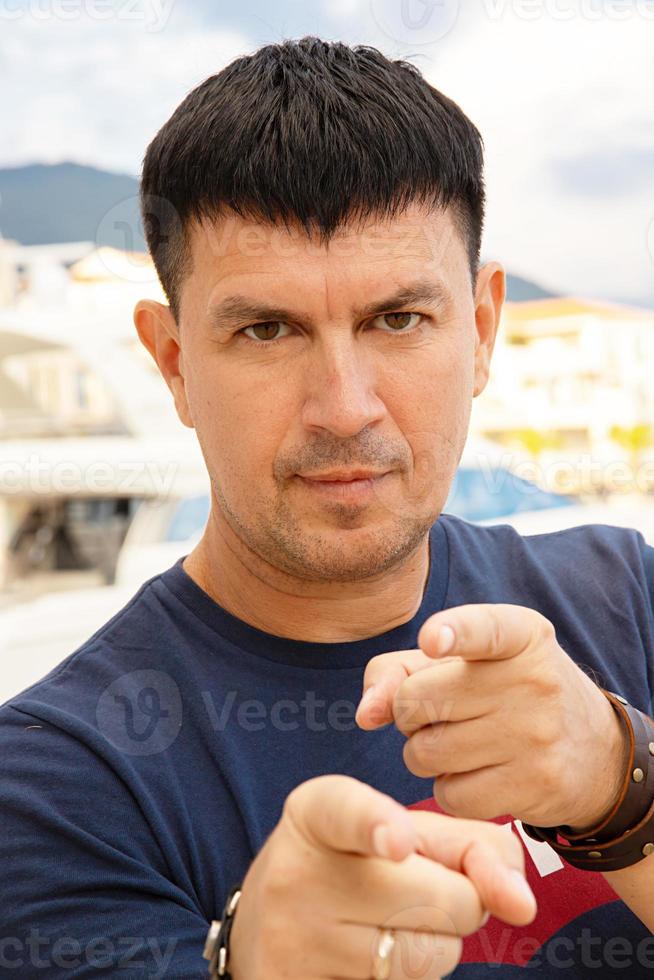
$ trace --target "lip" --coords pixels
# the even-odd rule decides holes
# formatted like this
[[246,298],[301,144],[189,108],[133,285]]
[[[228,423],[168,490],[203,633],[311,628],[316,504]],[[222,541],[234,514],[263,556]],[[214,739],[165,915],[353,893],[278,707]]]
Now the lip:
[[302,479],[314,482],[352,482],[368,480],[373,480],[384,475],[387,471],[377,471],[358,469],[346,473],[342,471],[329,471],[323,474],[313,475],[300,475]]
[[368,478],[331,480],[308,478],[298,475],[299,482],[313,493],[327,499],[341,503],[365,503],[374,495],[380,483],[393,474],[391,470]]

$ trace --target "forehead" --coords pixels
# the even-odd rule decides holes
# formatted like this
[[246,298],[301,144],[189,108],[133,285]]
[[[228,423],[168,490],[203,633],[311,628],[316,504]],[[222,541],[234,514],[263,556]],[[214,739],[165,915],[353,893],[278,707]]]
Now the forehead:
[[322,243],[317,232],[308,235],[302,226],[264,223],[229,212],[213,221],[194,222],[189,231],[192,259],[192,272],[185,285],[200,303],[214,297],[238,280],[240,288],[250,283],[258,287],[272,285],[285,287],[336,284],[341,288],[385,289],[389,282],[420,273],[423,277],[431,274],[457,287],[457,280],[467,280],[467,253],[450,208],[431,211],[414,203],[393,218],[370,218],[358,222],[352,221],[338,229],[328,241]]

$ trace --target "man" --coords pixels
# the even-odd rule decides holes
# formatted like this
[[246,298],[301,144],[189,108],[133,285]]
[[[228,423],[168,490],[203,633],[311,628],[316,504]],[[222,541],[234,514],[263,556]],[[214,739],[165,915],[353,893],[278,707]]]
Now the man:
[[[306,39],[269,46],[232,64],[191,91],[148,147],[143,166],[142,199],[148,242],[170,305],[143,300],[135,307],[134,324],[172,392],[181,422],[195,428],[212,482],[212,511],[203,539],[191,554],[145,584],[124,609],[49,675],[2,708],[3,975],[200,977],[207,973],[201,950],[211,919],[232,924],[223,952],[233,980],[439,977],[544,976],[649,976],[654,969],[654,857],[638,854],[627,868],[605,873],[577,868],[523,828],[564,826],[582,835],[612,815],[631,761],[623,722],[605,690],[619,694],[647,718],[654,671],[651,595],[654,555],[638,532],[594,525],[525,539],[506,526],[481,528],[441,513],[466,439],[471,402],[485,386],[506,284],[500,264],[478,265],[484,206],[481,139],[472,123],[409,64],[389,61],[374,49]],[[234,915],[225,900],[242,883]]]

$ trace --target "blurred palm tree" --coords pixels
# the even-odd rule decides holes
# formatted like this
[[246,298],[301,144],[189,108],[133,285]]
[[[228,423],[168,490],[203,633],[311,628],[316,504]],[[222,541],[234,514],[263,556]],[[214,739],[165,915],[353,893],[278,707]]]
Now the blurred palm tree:
[[635,461],[642,450],[654,444],[654,431],[650,425],[643,423],[628,427],[617,425],[612,426],[610,430],[610,438],[620,446],[628,451],[633,461]]
[[553,430],[548,430],[531,428],[515,429],[512,435],[520,444],[524,448],[533,456],[538,458],[543,451],[550,449],[559,449],[563,448],[563,438],[561,434]]
[[654,429],[648,424],[642,423],[627,427],[618,425],[612,426],[609,432],[610,438],[624,449],[628,454],[633,480],[637,482],[636,477],[641,459],[641,455],[643,451],[654,444]]

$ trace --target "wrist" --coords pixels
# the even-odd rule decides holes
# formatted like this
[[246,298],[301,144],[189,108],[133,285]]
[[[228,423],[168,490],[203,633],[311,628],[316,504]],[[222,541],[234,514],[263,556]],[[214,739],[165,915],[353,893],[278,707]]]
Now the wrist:
[[544,828],[523,824],[526,833],[536,840],[545,841],[562,857],[572,865],[583,870],[605,872],[618,871],[636,864],[654,852],[654,720],[629,704],[623,696],[601,689],[624,724],[629,742],[629,759],[624,778],[622,792],[615,805],[602,822],[588,830],[575,834],[566,826]]
[[631,746],[626,728],[619,715],[608,700],[604,697],[606,712],[606,727],[608,731],[608,748],[603,756],[601,791],[596,787],[591,802],[580,816],[565,825],[567,831],[576,836],[587,836],[604,824],[616,808],[623,796],[625,783],[630,766]]

